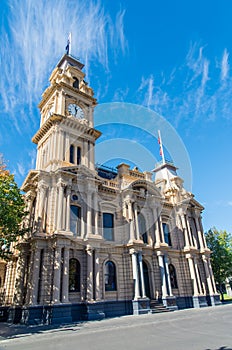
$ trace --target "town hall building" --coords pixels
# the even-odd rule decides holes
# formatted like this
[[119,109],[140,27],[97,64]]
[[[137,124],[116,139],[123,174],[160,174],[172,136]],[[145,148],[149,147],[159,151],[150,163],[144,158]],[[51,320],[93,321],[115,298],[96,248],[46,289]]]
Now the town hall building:
[[65,54],[58,63],[50,77],[50,85],[44,92],[39,106],[41,117],[40,127],[31,140],[37,145],[36,169],[30,171],[22,186],[27,204],[29,232],[14,251],[14,259],[7,264],[1,288],[2,294],[2,304],[7,308],[10,321],[31,324],[68,322],[126,315],[147,313],[193,307],[214,306],[219,302],[210,261],[210,252],[206,244],[201,221],[202,206],[195,199],[192,193],[186,191],[173,163],[165,161],[155,167],[155,181],[150,171],[141,172],[138,168],[131,169],[129,165],[121,163],[115,169],[95,165],[95,143],[102,133],[94,128],[94,109],[97,103],[93,91],[84,79],[83,64],[71,55]]

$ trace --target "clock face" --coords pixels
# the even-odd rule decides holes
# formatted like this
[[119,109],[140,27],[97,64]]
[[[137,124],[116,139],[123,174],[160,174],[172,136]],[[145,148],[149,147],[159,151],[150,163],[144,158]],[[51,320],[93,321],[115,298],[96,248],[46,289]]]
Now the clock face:
[[84,116],[83,110],[77,105],[75,104],[69,104],[68,109],[69,113],[73,116],[77,118],[83,118]]

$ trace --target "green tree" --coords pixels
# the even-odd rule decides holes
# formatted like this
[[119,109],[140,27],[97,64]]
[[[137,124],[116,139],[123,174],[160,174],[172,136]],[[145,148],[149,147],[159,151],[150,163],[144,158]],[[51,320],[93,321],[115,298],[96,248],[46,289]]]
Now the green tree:
[[25,204],[23,198],[17,185],[12,174],[7,170],[2,157],[0,154],[0,258],[7,259],[11,257],[12,253],[10,249],[11,242],[16,242],[19,236],[23,236],[28,230],[22,226],[22,220],[26,217]]
[[226,279],[227,278],[232,276],[232,238],[231,234],[226,231],[219,231],[215,228],[211,228],[206,234],[206,238],[207,244],[209,248],[212,252],[211,257],[211,262],[215,280],[223,301],[223,285]]

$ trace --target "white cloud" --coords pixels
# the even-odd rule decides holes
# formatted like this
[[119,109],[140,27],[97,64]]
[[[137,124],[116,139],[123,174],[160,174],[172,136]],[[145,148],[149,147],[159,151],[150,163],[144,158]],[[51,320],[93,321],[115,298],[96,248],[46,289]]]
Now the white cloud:
[[[105,72],[109,71],[109,52],[125,51],[127,45],[123,29],[123,21],[125,12],[120,10],[116,15],[115,21],[105,11],[101,0],[90,0],[86,2],[81,1],[61,0],[55,2],[51,0],[31,1],[12,0],[9,8],[7,28],[3,29],[0,37],[1,53],[0,63],[1,69],[0,91],[2,108],[1,113],[7,113],[18,129],[18,117],[29,127],[38,122],[38,115],[32,112],[44,87],[48,85],[47,78],[53,67],[65,51],[68,33],[72,31],[72,54],[77,57],[81,55],[80,59],[85,65],[87,77],[90,72],[90,66],[94,61],[94,65],[99,64],[103,67]],[[30,117],[24,111],[25,106],[29,106]]]
[[227,50],[228,49],[225,49],[223,55],[221,63],[221,80],[223,81],[228,77],[230,65],[229,67],[229,54]]

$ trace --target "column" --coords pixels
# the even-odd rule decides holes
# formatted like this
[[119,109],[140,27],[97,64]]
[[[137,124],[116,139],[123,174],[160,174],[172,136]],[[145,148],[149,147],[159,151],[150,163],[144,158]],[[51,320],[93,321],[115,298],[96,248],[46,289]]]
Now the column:
[[202,285],[200,276],[199,274],[198,265],[195,258],[194,259],[194,263],[196,275],[197,281],[199,292],[201,294],[203,293],[202,289]]
[[95,288],[96,288],[95,292],[95,296],[96,300],[101,300],[100,282],[100,259],[98,255],[98,251],[96,249],[95,251]]
[[181,220],[184,236],[185,242],[185,246],[189,248],[190,244],[188,233],[186,225],[185,216],[186,215],[182,214],[180,216],[180,222]]
[[209,271],[211,278],[211,280],[213,288],[215,294],[217,294],[217,291],[215,282],[213,273],[211,263],[210,258],[208,258],[208,263]]
[[155,244],[156,246],[160,246],[160,237],[159,228],[157,214],[157,210],[154,208],[152,208],[153,216],[154,223],[155,237]]
[[59,183],[58,186],[58,202],[57,219],[57,229],[58,231],[62,229],[62,213],[63,205],[64,189],[64,185],[61,183]]
[[61,249],[60,247],[56,247],[55,250],[55,256],[54,267],[54,271],[53,290],[53,302],[56,303],[60,303],[60,286],[61,268]]
[[94,154],[94,149],[93,144],[94,143],[90,142],[90,152],[89,150],[90,154],[90,169],[93,170],[95,169]]
[[92,247],[89,245],[88,244],[86,248],[87,256],[87,300],[89,301],[93,300],[93,262]]
[[141,284],[142,294],[142,298],[145,298],[146,296],[145,288],[144,277],[143,269],[142,258],[142,252],[138,252],[138,258],[139,266],[140,276]]
[[165,270],[164,265],[164,261],[162,252],[157,252],[159,266],[160,268],[161,277],[162,289],[162,297],[165,298],[168,296],[167,286],[166,281]]
[[206,276],[207,283],[209,291],[209,294],[211,295],[215,294],[214,293],[211,277],[208,264],[208,260],[206,256],[204,255],[202,255],[202,257],[204,265]]
[[92,210],[92,204],[91,206],[92,202],[91,197],[92,197],[92,193],[87,193],[87,235],[91,233],[92,233],[92,213],[91,208]]
[[39,281],[40,265],[40,254],[41,250],[39,249],[35,249],[33,256],[33,262],[32,277],[31,296],[29,303],[32,305],[36,305],[37,304],[38,294]]
[[97,192],[94,192],[94,215],[95,231],[95,235],[98,235],[99,234],[98,229],[98,197]]
[[136,203],[134,203],[134,207],[135,221],[135,227],[136,231],[135,229],[136,233],[135,231],[136,240],[140,240],[139,226],[138,221],[138,214],[137,207]]
[[173,296],[172,290],[170,277],[169,270],[168,261],[167,256],[164,255],[165,271],[166,271],[167,281],[169,293],[170,296]]
[[195,271],[194,266],[193,259],[191,255],[189,254],[187,254],[186,257],[188,260],[188,261],[190,272],[191,279],[193,283],[193,290],[194,296],[198,296],[199,292],[198,293],[198,288],[197,284]]
[[194,220],[195,220],[197,232],[199,240],[200,246],[201,251],[203,248],[204,250],[204,244],[202,234],[199,223],[197,215],[195,215]]
[[160,235],[161,243],[165,243],[163,229],[162,220],[161,216],[162,215],[158,216],[158,221],[159,231]]
[[134,300],[136,300],[140,298],[139,283],[138,265],[137,264],[137,254],[133,248],[132,250],[131,248],[130,253],[132,257],[132,270],[133,274],[134,288]]
[[18,258],[16,270],[16,279],[15,288],[14,303],[17,305],[22,305],[23,301],[24,285],[25,270],[26,264],[26,253],[25,253],[23,248],[21,248],[20,254]]
[[187,230],[188,232],[190,244],[193,248],[194,246],[193,239],[191,230],[189,220],[187,214],[186,216]]
[[66,231],[70,231],[70,210],[71,194],[71,186],[68,186],[67,189],[67,193],[66,191],[67,196],[66,209]]
[[62,303],[68,303],[69,301],[69,248],[67,247],[64,248],[63,264],[63,268],[62,285]]

